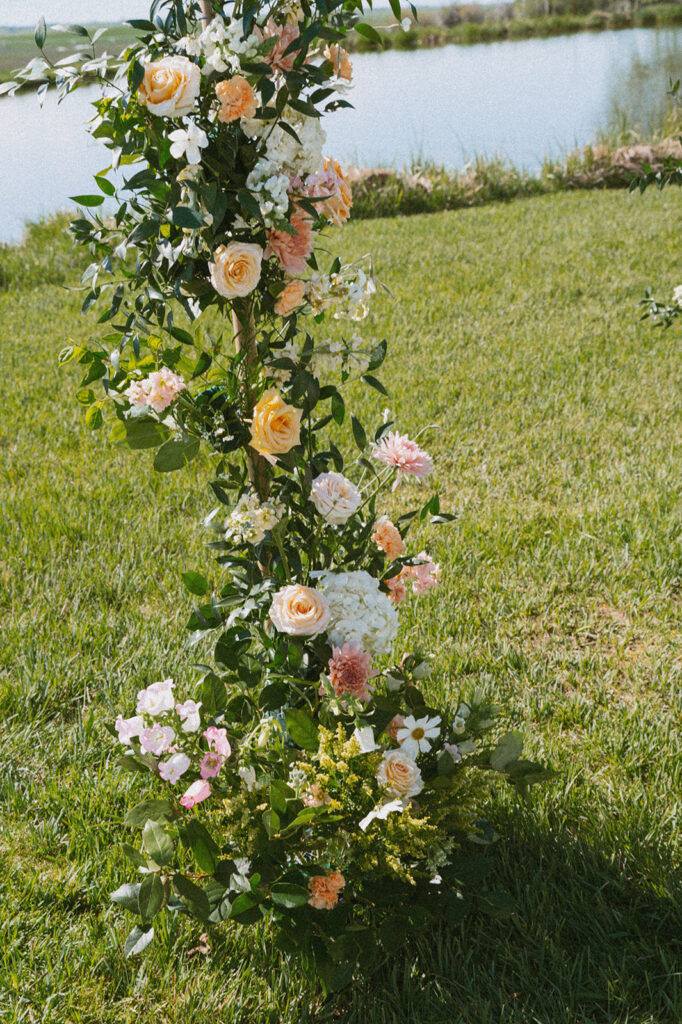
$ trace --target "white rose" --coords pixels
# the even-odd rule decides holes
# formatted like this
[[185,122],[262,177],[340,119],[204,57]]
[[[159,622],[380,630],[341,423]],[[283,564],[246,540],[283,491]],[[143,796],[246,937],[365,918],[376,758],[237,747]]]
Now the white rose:
[[138,100],[157,116],[180,117],[189,114],[193,109],[200,91],[201,75],[199,67],[186,57],[172,56],[147,64],[144,71],[144,77],[138,91]]
[[376,775],[378,783],[387,790],[390,795],[397,797],[412,797],[420,793],[424,785],[419,768],[413,760],[405,755],[401,750],[392,750],[385,753]]
[[333,472],[319,474],[312,483],[311,490],[311,499],[317,510],[327,522],[333,525],[341,525],[347,522],[362,503],[362,497],[357,487],[341,473]]

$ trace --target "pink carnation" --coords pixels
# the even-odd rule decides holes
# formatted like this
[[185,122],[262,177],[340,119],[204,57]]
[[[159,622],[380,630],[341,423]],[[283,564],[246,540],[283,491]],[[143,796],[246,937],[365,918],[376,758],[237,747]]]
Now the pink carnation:
[[288,24],[280,27],[271,16],[263,29],[257,28],[256,32],[261,41],[277,36],[277,42],[263,59],[267,63],[274,69],[282,71],[292,71],[297,54],[295,50],[285,56],[285,52],[293,41],[299,37],[299,29],[297,24]]
[[431,558],[425,552],[421,552],[418,557],[423,560],[420,564],[407,567],[403,570],[405,577],[412,580],[412,588],[414,593],[418,595],[426,593],[431,589],[436,587],[439,583],[441,578],[441,572],[440,565],[435,564]]
[[367,688],[367,681],[373,674],[370,669],[370,656],[364,651],[346,643],[340,648],[334,646],[328,668],[329,677],[337,697],[351,696],[361,700],[370,700],[371,688]]
[[162,367],[159,371],[155,371],[142,381],[133,381],[123,393],[133,405],[152,407],[159,414],[169,406],[180,391],[184,390],[186,386],[182,377],[174,373],[166,367]]
[[433,462],[430,456],[406,435],[401,435],[390,430],[379,443],[372,446],[371,453],[373,457],[397,470],[396,487],[402,473],[405,477],[412,476],[422,480],[433,471]]
[[407,597],[407,592],[404,580],[404,570],[397,575],[385,581],[389,589],[389,598],[394,605],[400,604]]
[[268,244],[264,254],[266,259],[273,254],[277,257],[286,273],[292,276],[300,275],[305,271],[307,262],[312,252],[314,234],[312,230],[310,217],[301,210],[296,208],[291,218],[291,226],[296,230],[295,234],[275,229],[271,229],[267,231]]
[[180,804],[186,808],[191,809],[197,804],[208,798],[211,794],[211,788],[209,783],[204,780],[198,780],[191,784],[185,793],[180,799]]
[[229,757],[231,753],[231,746],[227,738],[226,730],[224,728],[220,729],[214,726],[211,726],[204,731],[203,736],[207,741],[210,749],[225,758]]

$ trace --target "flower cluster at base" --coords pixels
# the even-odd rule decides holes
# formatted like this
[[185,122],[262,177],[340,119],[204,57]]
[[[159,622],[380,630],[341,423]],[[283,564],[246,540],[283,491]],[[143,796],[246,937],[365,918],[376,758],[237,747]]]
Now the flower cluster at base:
[[[471,904],[472,879],[483,879],[489,863],[479,852],[492,835],[481,810],[490,780],[500,775],[521,788],[542,777],[537,767],[522,759],[519,735],[499,733],[497,710],[482,690],[465,697],[444,668],[431,680],[428,658],[414,652],[393,663],[401,616],[409,607],[411,635],[435,607],[430,594],[440,584],[441,568],[423,546],[426,527],[451,521],[435,494],[420,494],[435,464],[419,440],[397,430],[388,414],[368,433],[354,383],[387,395],[377,376],[388,346],[359,332],[376,290],[371,257],[319,266],[330,237],[349,217],[353,198],[341,168],[326,152],[321,115],[343,107],[353,68],[341,44],[363,4],[280,2],[239,12],[233,4],[155,0],[149,21],[136,21],[139,37],[116,61],[84,51],[60,62],[63,95],[98,74],[115,84],[96,103],[95,133],[112,151],[113,165],[132,165],[121,196],[103,173],[94,179],[103,196],[79,196],[86,210],[109,196],[120,204],[111,218],[79,216],[71,228],[94,257],[83,278],[86,310],[100,302],[101,341],[64,350],[63,359],[83,368],[78,397],[94,430],[111,420],[111,441],[153,453],[158,472],[181,470],[206,447],[216,508],[206,519],[216,563],[210,578],[194,570],[182,576],[195,602],[188,624],[201,676],[194,689],[178,695],[170,678],[144,687],[111,727],[123,748],[121,766],[151,781],[125,823],[141,830],[141,847],[124,846],[140,880],[117,889],[112,899],[139,918],[126,943],[126,954],[139,954],[152,939],[157,914],[183,912],[205,924],[271,922],[284,950],[297,950],[329,990],[348,982],[356,968],[438,918],[457,923]],[[332,436],[345,422],[351,427],[343,444]],[[218,333],[208,309],[226,316]]]

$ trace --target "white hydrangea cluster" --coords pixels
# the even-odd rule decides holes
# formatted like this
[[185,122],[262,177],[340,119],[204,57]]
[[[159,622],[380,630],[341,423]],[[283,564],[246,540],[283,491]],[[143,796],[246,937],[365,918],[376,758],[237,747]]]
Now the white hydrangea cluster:
[[178,45],[188,56],[204,56],[207,68],[222,73],[229,71],[235,73],[240,70],[241,59],[252,60],[256,57],[259,40],[257,36],[252,33],[242,39],[242,23],[240,19],[227,22],[217,14],[198,36],[187,36],[179,40]]
[[326,572],[321,574],[318,585],[328,605],[331,615],[331,623],[326,632],[331,644],[340,647],[347,643],[360,648],[372,656],[389,653],[398,631],[398,615],[388,596],[380,590],[378,581],[363,570],[341,573]]
[[246,187],[257,200],[267,227],[273,226],[278,220],[285,218],[288,211],[289,201],[288,191],[290,182],[289,175],[281,173],[278,163],[268,158],[261,158],[247,177]]
[[304,176],[317,172],[323,164],[323,153],[326,137],[320,118],[309,117],[290,107],[285,107],[281,118],[295,131],[299,141],[281,127],[281,123],[270,120],[242,119],[241,126],[249,139],[261,138],[265,140],[265,146],[261,158],[266,160],[282,174],[287,174],[291,177]]
[[271,530],[283,517],[286,511],[285,506],[281,503],[271,499],[261,503],[258,497],[255,493],[250,492],[241,496],[237,504],[225,523],[225,535],[227,539],[231,539],[238,543],[258,544],[263,540],[267,531]]

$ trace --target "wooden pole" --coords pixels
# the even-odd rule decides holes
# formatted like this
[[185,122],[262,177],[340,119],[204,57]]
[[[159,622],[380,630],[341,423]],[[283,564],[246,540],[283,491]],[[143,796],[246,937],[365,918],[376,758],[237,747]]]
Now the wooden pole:
[[[252,370],[257,361],[257,351],[255,333],[255,326],[252,302],[248,301],[238,310],[233,307],[232,320],[236,352],[245,352],[243,367],[243,407],[247,416],[251,415],[255,402],[251,380]],[[252,485],[261,500],[266,500],[269,494],[269,471],[267,461],[252,449],[247,451],[247,460],[249,476]],[[199,0],[204,24],[209,24],[215,15],[211,0]]]

